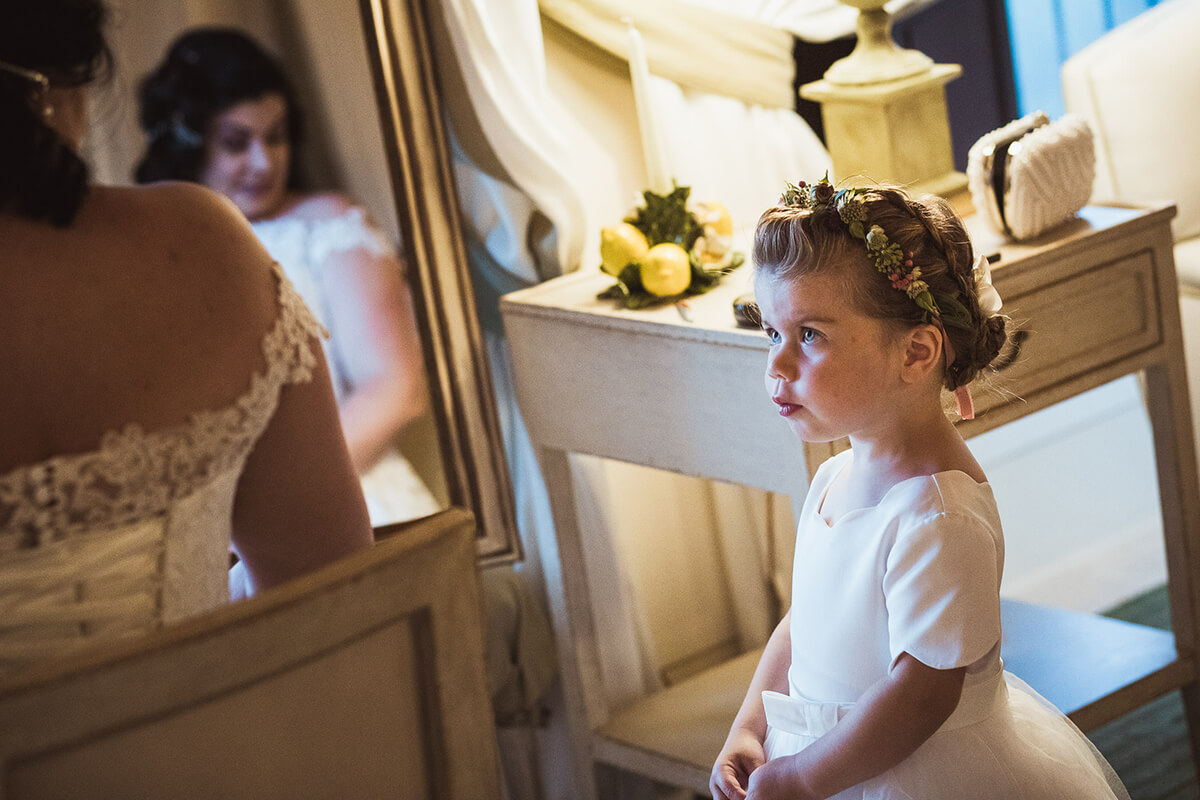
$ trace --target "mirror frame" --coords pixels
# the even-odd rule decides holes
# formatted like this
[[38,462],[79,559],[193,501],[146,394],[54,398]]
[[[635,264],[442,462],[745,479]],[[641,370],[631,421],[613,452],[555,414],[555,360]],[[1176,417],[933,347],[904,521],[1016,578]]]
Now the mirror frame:
[[359,0],[397,213],[404,241],[404,256],[428,369],[432,410],[437,423],[450,503],[473,511],[477,522],[477,553],[483,564],[517,561],[523,556],[516,524],[513,491],[465,247],[449,148],[435,76],[426,8],[422,0]]

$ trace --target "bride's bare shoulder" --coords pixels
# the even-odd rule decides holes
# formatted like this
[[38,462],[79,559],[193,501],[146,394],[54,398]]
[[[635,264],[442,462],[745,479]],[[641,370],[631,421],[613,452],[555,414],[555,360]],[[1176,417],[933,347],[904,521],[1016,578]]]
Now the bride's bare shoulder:
[[253,234],[243,216],[226,197],[199,184],[177,181],[169,181],[139,186],[94,186],[80,222],[118,230],[151,222],[155,226],[144,233],[176,240],[178,236],[203,236],[216,232],[236,235],[243,234],[253,238]]
[[222,273],[227,279],[248,269],[255,274],[269,261],[269,257],[242,214],[226,197],[201,185],[185,182],[162,182],[143,186],[117,187],[95,187],[78,222],[80,227],[97,238],[122,239],[146,255],[158,254],[161,260],[174,264],[176,269],[185,273],[194,268],[207,274]]

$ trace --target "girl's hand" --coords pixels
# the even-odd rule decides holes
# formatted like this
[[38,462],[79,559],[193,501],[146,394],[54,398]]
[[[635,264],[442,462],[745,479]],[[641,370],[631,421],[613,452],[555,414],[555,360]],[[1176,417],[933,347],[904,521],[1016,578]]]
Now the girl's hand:
[[811,796],[789,771],[794,767],[793,758],[778,758],[768,761],[752,773],[747,787],[746,800],[808,800]]
[[710,778],[710,790],[714,800],[745,800],[751,774],[766,762],[762,741],[748,731],[739,731],[731,733],[714,764]]

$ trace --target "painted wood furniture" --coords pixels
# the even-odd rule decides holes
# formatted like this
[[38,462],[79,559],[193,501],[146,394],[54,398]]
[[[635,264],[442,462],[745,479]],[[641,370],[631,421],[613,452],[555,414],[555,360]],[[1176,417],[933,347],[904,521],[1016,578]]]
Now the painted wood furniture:
[[[731,299],[747,289],[748,276],[735,273],[713,292],[690,300],[689,322],[674,306],[631,313],[594,297],[610,280],[589,269],[507,295],[501,300],[521,408],[549,490],[556,534],[540,546],[558,642],[578,797],[595,797],[594,764],[606,763],[706,794],[708,775],[760,655],[750,651],[623,708],[607,708],[601,688],[594,620],[605,611],[590,604],[567,454],[582,453],[801,496],[815,467],[842,445],[800,445],[771,406],[762,379],[767,343],[761,333],[735,327]],[[1196,653],[1200,615],[1200,507],[1170,230],[1174,206],[1150,208],[1087,207],[1077,219],[1031,243],[1006,243],[968,217],[974,241],[982,253],[1000,252],[993,279],[1019,332],[1020,347],[998,378],[1000,390],[976,392],[977,418],[958,424],[968,438],[1133,372],[1142,374],[1155,448],[1174,634],[1089,615],[1005,601],[1003,655],[1009,668],[1066,711],[1087,731],[1170,691],[1182,688],[1195,754],[1200,755],[1200,692]]]
[[484,670],[482,616],[472,515],[452,508],[427,518],[380,529],[388,537],[373,548],[259,595],[140,638],[106,644],[0,684],[0,799],[155,797],[190,798],[399,797],[471,800],[501,797],[491,708]]

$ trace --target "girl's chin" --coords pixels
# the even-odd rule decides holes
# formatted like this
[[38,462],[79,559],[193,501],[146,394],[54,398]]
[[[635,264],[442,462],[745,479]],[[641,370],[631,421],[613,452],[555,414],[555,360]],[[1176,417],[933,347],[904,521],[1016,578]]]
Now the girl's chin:
[[788,426],[796,437],[806,443],[816,444],[833,442],[844,438],[845,434],[837,434],[815,427],[807,420],[787,419]]

